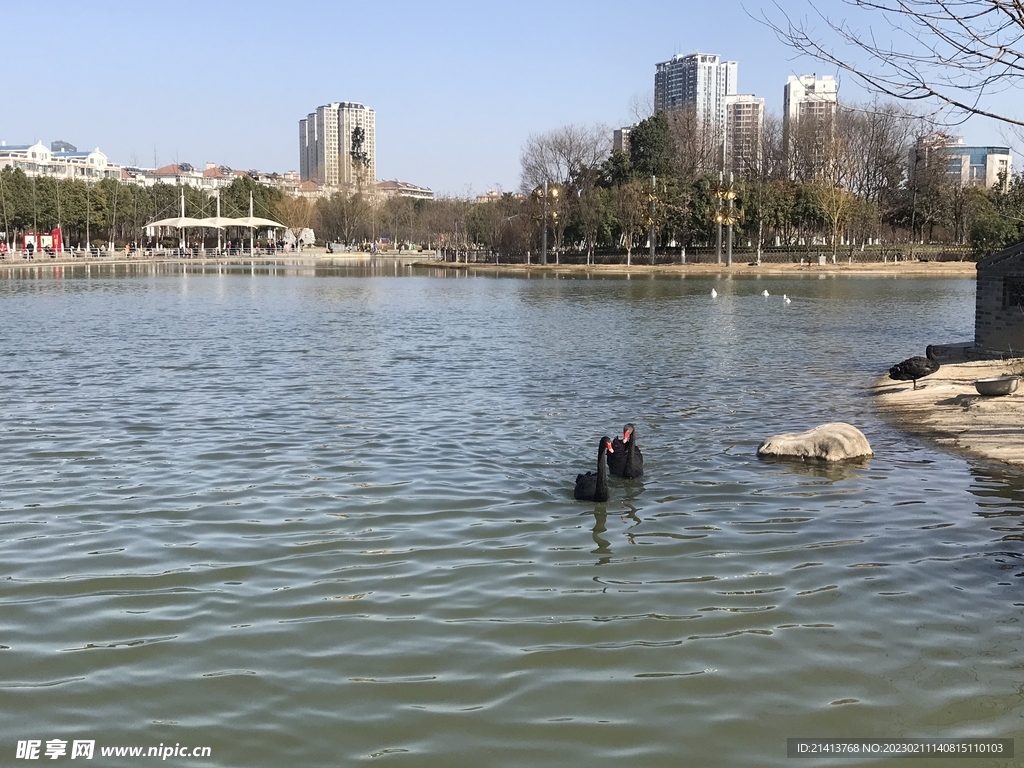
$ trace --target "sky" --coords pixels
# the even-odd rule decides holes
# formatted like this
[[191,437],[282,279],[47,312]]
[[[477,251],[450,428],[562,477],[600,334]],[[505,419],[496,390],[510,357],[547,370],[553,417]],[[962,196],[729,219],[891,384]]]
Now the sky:
[[[202,168],[208,161],[238,169],[284,172],[298,169],[298,121],[321,105],[337,101],[359,102],[376,111],[377,179],[397,179],[433,189],[437,195],[467,196],[520,187],[520,153],[530,138],[569,124],[623,126],[645,116],[637,111],[652,102],[655,65],[678,53],[709,52],[738,62],[738,91],[765,97],[767,112],[781,114],[783,87],[789,74],[830,74],[839,77],[841,101],[868,99],[854,80],[807,58],[795,57],[759,19],[763,13],[779,20],[782,9],[800,19],[814,13],[805,0],[741,1],[597,0],[519,0],[509,3],[393,0],[221,1],[5,0],[4,18],[23,20],[5,33],[0,72],[4,96],[0,110],[0,139],[12,145],[64,140],[82,149],[100,148],[113,163],[153,167],[181,161]],[[1011,144],[997,125],[974,119],[960,129],[968,144]],[[841,0],[818,0],[818,8],[843,10]]]

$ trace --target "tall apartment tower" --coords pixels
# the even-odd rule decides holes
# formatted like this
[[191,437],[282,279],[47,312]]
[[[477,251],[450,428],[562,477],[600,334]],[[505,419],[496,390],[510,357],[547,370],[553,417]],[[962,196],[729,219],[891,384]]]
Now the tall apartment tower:
[[838,85],[833,76],[824,76],[820,79],[813,75],[789,76],[784,88],[783,111],[783,133],[785,137],[791,134],[802,119],[810,117],[819,119],[835,117],[838,106]]
[[749,176],[760,172],[762,161],[762,148],[765,105],[764,99],[748,94],[728,95],[725,100],[725,120],[724,147],[725,166],[724,170],[742,176]]
[[835,117],[838,107],[838,85],[833,76],[824,76],[820,79],[813,75],[788,76],[784,89],[783,110],[783,143],[789,176],[810,179],[820,174],[824,160],[823,151],[828,134],[822,132],[832,130],[831,118]]
[[681,109],[691,104],[699,121],[715,131],[716,135],[723,135],[725,126],[725,98],[736,94],[738,64],[734,61],[721,62],[719,55],[695,53],[687,55],[675,55],[670,60],[656,64],[654,112]]
[[838,103],[838,86],[833,76],[824,76],[819,79],[814,75],[788,76],[784,91],[783,118],[785,123],[794,123],[808,115],[819,117],[834,116]]
[[372,189],[376,182],[375,151],[375,112],[360,103],[337,102],[319,107],[299,122],[300,180],[311,181],[323,186]]

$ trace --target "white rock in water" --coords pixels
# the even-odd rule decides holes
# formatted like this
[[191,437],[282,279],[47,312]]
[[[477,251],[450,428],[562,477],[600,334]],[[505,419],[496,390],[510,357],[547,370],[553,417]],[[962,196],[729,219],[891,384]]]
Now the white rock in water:
[[767,457],[796,458],[807,460],[838,461],[872,456],[873,452],[864,434],[858,428],[846,423],[836,422],[823,425],[802,433],[789,433],[773,436],[764,441],[758,448],[758,456]]

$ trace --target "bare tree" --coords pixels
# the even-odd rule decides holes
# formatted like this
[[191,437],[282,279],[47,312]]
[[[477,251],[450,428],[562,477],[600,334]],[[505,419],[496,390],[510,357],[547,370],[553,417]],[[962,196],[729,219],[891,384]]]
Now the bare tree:
[[383,228],[391,233],[392,248],[398,248],[403,240],[410,236],[415,213],[412,199],[400,196],[394,196],[387,199],[381,207],[382,221]]
[[471,203],[467,200],[453,197],[444,197],[434,202],[430,209],[430,228],[434,231],[439,247],[446,251],[450,250],[454,252],[454,260],[458,262],[460,253],[465,251],[467,260],[471,242],[468,229],[468,220]]
[[812,15],[822,20],[824,31],[816,30],[809,19],[794,19],[776,2],[781,17],[773,21],[766,13],[762,18],[785,45],[851,74],[872,91],[902,100],[932,104],[932,119],[959,122],[971,114],[985,116],[1018,127],[1024,127],[1024,118],[994,104],[992,97],[1020,87],[1024,72],[1024,9],[1019,0],[842,0],[853,13],[852,19],[827,16],[808,0]]
[[784,170],[781,120],[773,115],[765,115],[762,126],[760,141],[754,154],[740,156],[740,175],[744,182],[743,202],[747,222],[757,222],[756,244],[757,248],[757,262],[761,261],[765,225],[770,224],[777,218],[778,186],[775,182],[784,177]]
[[827,155],[835,138],[835,133],[838,127],[835,114],[806,114],[786,131],[784,152],[790,178],[803,183],[812,183],[820,179],[829,160]]
[[851,144],[848,138],[840,128],[841,118],[837,115],[836,119],[826,121],[820,139],[820,143],[816,143],[816,169],[814,191],[817,200],[830,228],[830,242],[834,260],[836,256],[841,229],[854,205],[855,197],[848,189],[851,175]]
[[556,261],[563,246],[564,234],[570,220],[570,213],[583,202],[583,197],[593,185],[596,172],[610,153],[611,130],[601,123],[589,126],[569,125],[539,136],[530,136],[521,156],[521,176],[522,192],[535,196],[544,194],[545,184],[548,191],[546,206],[547,214],[541,226],[546,226],[549,220],[553,232]]
[[347,245],[354,243],[367,222],[370,214],[370,205],[362,194],[339,191],[327,199],[319,201],[317,206],[319,214],[320,223],[324,230],[325,238],[338,239]]
[[620,230],[621,243],[627,250],[627,266],[631,266],[631,253],[636,240],[646,229],[649,215],[649,189],[642,181],[628,181],[614,188],[614,216]]
[[529,137],[521,155],[521,191],[525,194],[530,194],[545,182],[570,185],[585,171],[600,166],[610,152],[611,131],[606,125],[596,124],[591,126],[568,125],[545,134]]
[[913,243],[923,238],[927,227],[929,240],[936,226],[945,224],[947,220],[948,206],[952,198],[951,188],[959,183],[959,179],[949,174],[948,157],[943,150],[953,141],[948,134],[929,130],[926,123],[922,123],[913,137],[908,160],[908,210],[904,220],[909,224],[910,257],[913,253]]
[[676,149],[676,165],[680,179],[689,182],[703,174],[710,173],[721,169],[722,157],[722,137],[698,118],[695,105],[687,104],[681,108],[671,110],[666,113],[669,124],[669,131]]
[[[840,107],[840,125],[846,136],[850,161],[848,188],[859,197],[864,199],[876,217],[876,231],[881,231],[881,221],[892,215],[898,206],[906,162],[909,138],[916,119],[897,104],[875,100],[866,106],[846,105]],[[867,207],[860,211],[859,224],[866,226],[861,232],[862,237],[870,236],[871,228],[866,228]]]
[[648,118],[654,114],[654,93],[652,89],[641,93],[634,93],[630,100],[630,112],[634,122],[639,122]]
[[605,212],[607,195],[605,190],[598,186],[599,173],[598,169],[592,169],[584,174],[577,180],[575,200],[571,200],[574,206],[574,212],[580,225],[586,250],[587,264],[592,262],[596,244],[601,225],[605,219]]
[[313,228],[317,218],[317,208],[307,197],[294,197],[286,195],[276,204],[276,211],[280,220],[290,230],[297,240],[302,237],[302,231],[307,228]]

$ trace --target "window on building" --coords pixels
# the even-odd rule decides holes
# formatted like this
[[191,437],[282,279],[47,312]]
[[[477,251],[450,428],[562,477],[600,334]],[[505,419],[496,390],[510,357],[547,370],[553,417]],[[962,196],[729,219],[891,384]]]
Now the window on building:
[[1003,284],[1003,309],[1018,307],[1024,311],[1024,277],[1004,277]]

